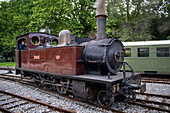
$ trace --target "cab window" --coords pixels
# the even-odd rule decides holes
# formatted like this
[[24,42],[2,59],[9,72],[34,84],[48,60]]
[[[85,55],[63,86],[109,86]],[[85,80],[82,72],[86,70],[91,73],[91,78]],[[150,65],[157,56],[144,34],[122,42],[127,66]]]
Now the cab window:
[[18,41],[18,50],[25,50],[26,48],[26,40],[27,39],[23,38],[19,40]]
[[38,45],[40,43],[40,39],[36,36],[35,36],[31,38],[31,41],[33,45]]
[[57,39],[53,39],[52,41],[52,45],[53,45],[57,46],[58,44],[58,40]]

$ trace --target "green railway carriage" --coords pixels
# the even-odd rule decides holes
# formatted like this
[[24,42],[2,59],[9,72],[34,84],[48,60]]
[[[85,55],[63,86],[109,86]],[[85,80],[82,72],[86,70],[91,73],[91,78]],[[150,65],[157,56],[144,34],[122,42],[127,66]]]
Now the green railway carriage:
[[154,73],[166,74],[170,74],[170,40],[162,40],[160,41],[149,41],[131,42],[123,42],[123,43],[125,47],[125,59],[133,68],[136,72]]

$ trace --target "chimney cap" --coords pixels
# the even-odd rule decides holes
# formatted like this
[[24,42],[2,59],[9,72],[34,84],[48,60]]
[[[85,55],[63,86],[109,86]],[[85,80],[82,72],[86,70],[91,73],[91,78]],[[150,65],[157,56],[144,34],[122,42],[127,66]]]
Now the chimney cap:
[[104,14],[100,14],[95,16],[96,18],[100,16],[104,17],[108,17],[108,16]]

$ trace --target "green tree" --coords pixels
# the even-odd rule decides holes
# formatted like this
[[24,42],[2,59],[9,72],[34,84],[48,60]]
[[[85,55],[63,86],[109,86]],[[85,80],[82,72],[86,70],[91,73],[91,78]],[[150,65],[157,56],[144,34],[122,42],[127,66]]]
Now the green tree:
[[4,56],[8,62],[8,58],[10,58],[10,60],[14,61],[15,52],[16,44],[16,37],[24,33],[29,32],[29,31],[26,26],[29,22],[29,17],[31,14],[31,12],[29,4],[31,0],[27,0],[23,1],[24,0],[20,0],[14,1],[16,0],[12,0],[8,2],[1,2],[0,7],[0,20],[1,18],[0,25],[1,29],[0,34],[0,47],[1,49],[0,54]]
[[[154,36],[153,32],[159,33],[159,31],[156,31],[157,28],[152,28],[155,24],[153,20],[157,19],[160,20],[168,20],[165,22],[167,25],[169,18],[169,2],[166,0],[165,1],[159,0],[114,0],[108,0],[108,20],[109,24],[113,26],[111,29],[118,33],[117,34],[121,36],[121,40],[126,41],[143,40],[162,39],[161,36],[155,35]],[[168,35],[169,28],[168,28],[165,30],[167,34],[165,37],[169,36]],[[167,38],[162,38],[165,39]]]
[[[71,31],[73,35],[84,37],[90,37],[95,38],[96,31],[97,27],[96,28],[95,10],[96,10],[93,6],[96,0],[11,0],[8,2],[1,2],[0,5],[0,50],[1,48],[0,54],[6,57],[6,58],[11,57],[13,60],[16,46],[16,37],[22,34],[30,32],[39,32],[40,29],[46,29],[46,32],[55,34],[59,34],[60,30],[67,29]],[[116,33],[120,36],[122,41],[147,40],[165,39],[169,39],[170,33],[170,17],[169,19],[170,4],[168,0],[115,0],[108,0],[107,7],[108,15],[106,29],[107,37],[116,37],[112,35]],[[88,35],[93,33],[93,36]]]
[[81,1],[73,0],[49,0],[47,1],[37,0],[33,2],[33,3],[35,7],[33,7],[33,13],[30,18],[31,18],[31,22],[29,23],[28,28],[32,31],[37,31],[44,28],[50,29],[51,33],[58,34],[61,30],[66,29],[70,30],[73,34],[74,35],[82,36],[87,37],[87,35],[89,32],[93,32],[95,29],[95,10],[93,7],[94,1],[96,0],[85,0]]
[[87,37],[88,33],[93,31],[96,30],[95,25],[96,24],[94,16],[95,16],[95,10],[93,6],[95,0],[87,0],[83,1],[71,0],[11,0],[8,2],[1,2],[0,7],[0,25],[1,29],[0,34],[0,50],[1,48],[0,54],[6,57],[14,57],[15,50],[16,44],[16,37],[22,34],[24,34],[30,32],[37,32],[41,29],[48,29],[46,32],[54,33],[55,34],[59,34],[60,30],[67,29],[71,31],[73,35],[75,35]]

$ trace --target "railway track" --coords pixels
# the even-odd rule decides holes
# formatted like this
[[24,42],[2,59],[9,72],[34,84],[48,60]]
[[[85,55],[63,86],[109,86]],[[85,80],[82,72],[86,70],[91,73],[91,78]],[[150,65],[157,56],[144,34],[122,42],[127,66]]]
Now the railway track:
[[163,78],[165,79],[161,78],[156,78],[146,77],[142,77],[141,81],[143,82],[152,83],[166,84],[169,84],[170,86],[170,79],[168,78]]
[[39,89],[44,91],[46,93],[50,93],[57,94],[63,97],[65,97],[71,100],[72,101],[76,101],[82,103],[84,103],[82,105],[85,103],[86,103],[93,106],[98,107],[99,107],[101,111],[105,112],[105,110],[112,111],[113,112],[124,113],[124,112],[111,108],[105,108],[91,102],[82,100],[68,96],[69,95],[63,95],[55,91],[51,91],[43,88],[38,87],[32,83],[34,82],[32,81],[28,78],[21,79],[19,76],[8,75],[4,74],[0,74],[0,78],[3,79],[4,79],[17,82],[27,85],[32,86],[36,88],[40,88]]
[[[113,112],[121,112],[123,111],[119,111],[111,108],[102,108],[101,106],[94,104],[90,102],[84,101],[79,99],[73,98],[67,95],[62,95],[58,93],[55,91],[50,91],[43,88],[41,88],[34,86],[32,81],[28,78],[27,78],[20,80],[22,79],[18,76],[15,76],[3,74],[0,74],[1,75],[0,78],[1,78],[5,79],[19,82],[23,84],[30,85],[40,89],[40,90],[44,90],[46,92],[57,94],[64,97],[68,98],[73,101],[77,101],[83,103],[87,103],[87,104],[95,106],[101,108],[101,110],[109,110]],[[132,104],[144,107],[149,109],[153,109],[161,111],[170,112],[169,107],[170,104],[168,103],[163,102],[159,102],[151,101],[147,99],[136,99],[136,102],[134,103],[129,103]],[[170,99],[170,96],[160,95],[154,94],[144,93],[140,93],[136,92],[137,95],[144,95],[148,97],[148,96],[152,96],[164,98]],[[155,104],[158,106],[148,105],[150,104]]]
[[[137,98],[135,103],[132,103],[136,105],[137,105],[151,109],[153,109],[166,112],[170,112],[170,103],[167,102],[166,99],[170,99],[170,96],[168,95],[162,95],[154,94],[146,93],[142,93],[136,92],[137,95],[140,95],[145,96],[145,99],[143,99]],[[154,98],[152,97],[161,98],[162,101],[156,101],[152,99],[149,98]]]
[[[19,111],[21,112],[28,112],[32,110],[33,108],[34,110],[34,112],[40,112],[38,111],[40,110],[36,111],[36,107],[43,108],[43,110],[45,105],[46,110],[43,112],[50,112],[54,111],[63,112],[70,113],[74,113],[74,111],[70,110],[64,109],[54,106],[44,103],[43,103],[39,101],[28,98],[18,95],[0,90],[0,109],[1,111],[10,113],[16,109],[17,109],[22,111]],[[21,110],[21,109],[22,106],[25,106],[25,109],[23,109]],[[27,109],[26,107],[27,105]]]

